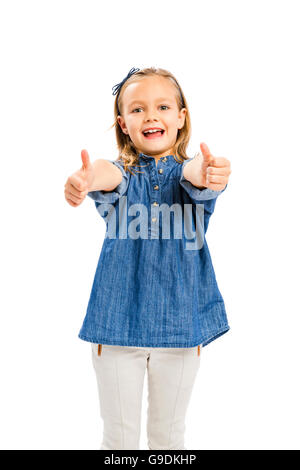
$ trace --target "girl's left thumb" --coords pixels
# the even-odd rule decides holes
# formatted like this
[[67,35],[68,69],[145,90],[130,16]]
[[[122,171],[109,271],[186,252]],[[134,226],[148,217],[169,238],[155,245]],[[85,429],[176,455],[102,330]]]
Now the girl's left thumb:
[[203,161],[205,164],[209,164],[210,161],[213,156],[212,155],[208,147],[205,143],[201,143],[200,146],[201,151],[203,156]]

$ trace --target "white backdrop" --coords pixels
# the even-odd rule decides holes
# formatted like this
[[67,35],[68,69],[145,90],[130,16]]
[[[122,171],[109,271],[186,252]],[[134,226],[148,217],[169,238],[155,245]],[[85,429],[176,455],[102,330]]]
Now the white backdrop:
[[[201,363],[186,422],[186,444],[188,449],[299,449],[299,329],[300,325],[299,292],[299,140],[299,27],[298,2],[289,0],[152,1],[148,3],[135,0],[107,2],[85,0],[1,1],[0,9],[1,76],[1,217],[1,318],[0,341],[1,381],[1,428],[0,445],[2,449],[99,449],[102,434],[96,378],[92,367],[90,345],[77,337],[83,320],[106,227],[89,197],[77,209],[68,205],[64,197],[64,185],[68,176],[81,166],[80,151],[86,147],[93,162],[97,158],[115,159],[117,155],[114,130],[107,129],[113,124],[113,104],[112,87],[126,76],[130,68],[154,66],[170,69],[182,87],[191,110],[192,128],[189,156],[193,155],[205,141],[214,155],[227,157],[231,162],[232,170],[228,187],[218,200],[206,235],[219,287],[224,298],[231,330],[202,350]],[[145,375],[141,448],[146,450],[147,379]]]

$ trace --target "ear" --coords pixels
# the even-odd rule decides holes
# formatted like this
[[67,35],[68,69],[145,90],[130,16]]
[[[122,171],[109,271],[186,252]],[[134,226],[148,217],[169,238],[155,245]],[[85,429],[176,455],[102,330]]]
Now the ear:
[[186,108],[182,108],[179,113],[179,124],[178,129],[180,129],[184,126],[186,113],[187,112]]
[[123,132],[123,133],[128,135],[128,131],[123,117],[121,116],[117,116],[117,120]]

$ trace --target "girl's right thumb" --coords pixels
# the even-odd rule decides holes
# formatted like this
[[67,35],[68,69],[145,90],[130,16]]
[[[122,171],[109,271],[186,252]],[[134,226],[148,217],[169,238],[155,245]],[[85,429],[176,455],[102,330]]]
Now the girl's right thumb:
[[91,165],[91,164],[87,150],[86,151],[85,149],[81,151],[81,153],[82,165],[83,169],[89,169]]

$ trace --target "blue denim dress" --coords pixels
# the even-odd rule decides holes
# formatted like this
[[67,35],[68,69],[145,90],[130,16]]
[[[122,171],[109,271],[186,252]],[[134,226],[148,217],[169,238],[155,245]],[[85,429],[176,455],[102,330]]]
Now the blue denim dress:
[[184,178],[183,170],[190,158],[181,163],[172,155],[161,157],[157,164],[154,157],[139,153],[139,163],[142,167],[132,166],[134,175],[124,169],[122,159],[111,162],[121,170],[123,177],[121,183],[112,191],[94,191],[87,193],[95,202],[96,209],[106,224],[106,232],[96,270],[85,317],[78,336],[83,340],[93,343],[112,345],[144,347],[193,347],[201,344],[205,346],[229,330],[224,301],[218,287],[205,234],[218,197],[226,188],[221,191],[197,188]]

